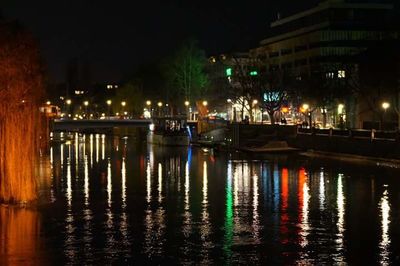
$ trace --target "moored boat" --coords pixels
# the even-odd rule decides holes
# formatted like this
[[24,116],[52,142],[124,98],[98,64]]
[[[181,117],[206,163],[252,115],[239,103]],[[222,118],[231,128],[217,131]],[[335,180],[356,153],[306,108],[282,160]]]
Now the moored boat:
[[173,117],[157,117],[153,118],[153,122],[151,125],[150,130],[147,136],[147,142],[151,144],[157,145],[178,146],[188,146],[190,143],[190,136],[187,127],[187,122],[186,117],[182,116],[177,116]]

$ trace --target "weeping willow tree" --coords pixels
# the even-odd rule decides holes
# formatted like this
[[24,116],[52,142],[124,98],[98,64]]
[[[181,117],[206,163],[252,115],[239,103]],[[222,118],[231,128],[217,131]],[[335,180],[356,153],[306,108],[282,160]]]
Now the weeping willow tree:
[[42,71],[37,47],[31,35],[17,23],[0,22],[0,202],[7,203],[28,203],[33,201],[37,198],[36,187],[36,164],[38,156],[41,127],[39,108],[43,93],[42,80]]

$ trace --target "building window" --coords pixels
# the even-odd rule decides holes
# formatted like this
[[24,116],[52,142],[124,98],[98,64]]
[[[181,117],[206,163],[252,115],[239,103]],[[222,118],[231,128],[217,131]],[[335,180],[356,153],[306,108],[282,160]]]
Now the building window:
[[335,77],[335,73],[333,72],[327,72],[326,74],[326,78],[334,79],[333,78]]
[[338,70],[338,78],[345,78],[346,76],[345,70]]

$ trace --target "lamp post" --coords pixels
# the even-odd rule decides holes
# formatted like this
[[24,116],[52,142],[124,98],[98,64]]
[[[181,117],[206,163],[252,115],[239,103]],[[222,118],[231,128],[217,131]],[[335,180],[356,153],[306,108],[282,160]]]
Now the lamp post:
[[255,115],[256,117],[256,105],[258,104],[258,100],[256,99],[255,98],[252,102],[252,119],[253,121],[251,122],[255,122],[256,120]]
[[106,101],[106,103],[108,107],[108,116],[110,120],[111,117],[111,106],[112,102],[110,99]]
[[190,120],[190,116],[189,109],[190,102],[187,100],[184,102],[186,114],[187,119]]
[[386,110],[390,107],[390,104],[387,102],[383,102],[382,105],[383,110],[384,108],[384,112],[382,117],[381,130],[385,128],[383,126],[384,122],[384,119],[386,114]]
[[121,102],[122,109],[121,113],[125,115],[124,108],[126,106],[126,102],[124,101]]
[[161,116],[161,109],[163,105],[163,104],[161,101],[157,103],[158,108],[158,112],[159,114],[157,115]]
[[344,125],[343,112],[345,106],[343,104],[339,104],[338,107],[339,123],[339,127],[342,129],[344,129]]
[[311,112],[309,112],[309,105],[305,103],[304,103],[301,108],[301,112],[307,117],[308,115],[309,121],[309,126],[311,129]]
[[146,103],[147,108],[150,113],[151,118],[153,115],[152,109],[151,106],[151,101],[149,100],[147,100]]
[[[230,121],[232,117],[231,116],[231,115],[228,115],[229,113],[229,106],[230,104],[232,108],[232,100],[231,99],[227,99],[227,115],[227,120]],[[232,110],[231,109],[231,114],[232,114]]]
[[83,103],[85,107],[85,115],[87,119],[88,117],[88,108],[89,102],[88,101],[84,101],[84,103]]
[[70,107],[72,102],[71,99],[67,99],[65,102],[67,105],[67,109],[68,117],[71,117],[71,113],[70,115],[71,111],[70,108],[72,107]]

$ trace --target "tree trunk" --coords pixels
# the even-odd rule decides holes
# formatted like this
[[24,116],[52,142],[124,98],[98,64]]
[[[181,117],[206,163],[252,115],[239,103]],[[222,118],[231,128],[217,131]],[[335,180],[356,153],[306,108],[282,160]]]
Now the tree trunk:
[[271,124],[272,125],[276,124],[275,123],[275,116],[274,118],[275,111],[268,111],[268,114],[270,118]]
[[327,114],[324,110],[322,114],[323,118],[323,122],[322,120],[323,126],[323,128],[326,128],[327,120]]

